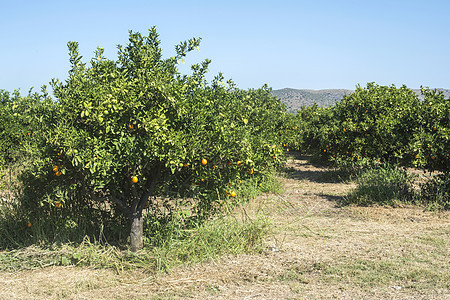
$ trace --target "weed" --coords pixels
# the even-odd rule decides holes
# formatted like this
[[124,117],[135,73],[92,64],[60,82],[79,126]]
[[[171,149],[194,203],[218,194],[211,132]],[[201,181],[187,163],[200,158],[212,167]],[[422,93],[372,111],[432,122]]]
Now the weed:
[[450,173],[445,174],[440,174],[434,177],[421,185],[421,196],[420,201],[425,205],[426,205],[428,210],[441,210],[439,209],[450,210]]
[[348,194],[344,201],[346,204],[369,205],[377,204],[384,205],[390,205],[395,206],[400,203],[411,203],[415,197],[411,187],[411,176],[407,174],[404,170],[389,166],[385,167],[381,167],[369,168],[356,179],[357,187]]

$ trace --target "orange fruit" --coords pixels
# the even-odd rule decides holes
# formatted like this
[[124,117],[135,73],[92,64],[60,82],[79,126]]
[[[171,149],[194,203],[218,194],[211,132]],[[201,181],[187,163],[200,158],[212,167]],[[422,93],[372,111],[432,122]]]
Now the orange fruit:
[[128,127],[130,130],[133,129],[133,124],[129,124]]
[[28,228],[31,228],[32,225],[31,222],[28,222],[27,225]]
[[60,208],[61,206],[61,202],[56,202],[55,205],[55,207]]
[[235,197],[236,195],[235,191],[231,191],[230,195],[231,197]]
[[241,161],[237,161],[236,165],[237,163],[237,166],[241,166],[242,162]]
[[207,160],[206,159],[202,159],[201,162],[204,166],[205,165],[207,164]]
[[54,172],[58,172],[59,170],[57,165],[54,165],[52,168],[52,169]]
[[62,172],[58,170],[59,171],[55,172],[56,177],[57,176],[61,176],[62,174]]
[[136,176],[132,176],[132,178],[131,178],[133,183],[137,183],[138,181],[138,177]]
[[248,172],[250,175],[254,173],[253,167],[251,170],[250,168]]
[[184,167],[188,167],[188,164],[186,163],[182,166]]
[[258,186],[261,187],[262,187],[262,183],[259,183]]

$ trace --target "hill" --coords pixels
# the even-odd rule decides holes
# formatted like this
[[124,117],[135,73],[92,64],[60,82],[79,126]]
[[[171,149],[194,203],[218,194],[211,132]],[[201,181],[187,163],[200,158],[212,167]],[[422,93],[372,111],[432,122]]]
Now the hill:
[[[343,97],[345,95],[351,94],[355,90],[341,89],[325,89],[321,90],[301,89],[283,88],[285,89],[273,90],[272,94],[278,97],[282,102],[286,104],[288,112],[296,112],[300,107],[305,105],[308,106],[312,105],[316,103],[320,106],[330,106],[334,105],[336,101],[340,101]],[[450,98],[450,89],[438,89],[443,91],[445,98]],[[420,92],[420,89],[412,89],[419,97],[419,98],[423,99]]]
[[285,103],[289,112],[296,112],[302,106],[308,106],[312,105],[316,103],[320,106],[331,106],[335,104],[335,102],[342,99],[344,95],[347,95],[353,92],[352,90],[342,89],[327,89],[321,90],[301,89],[297,89],[285,88],[278,90],[273,90],[272,93],[279,98],[280,98],[283,103]]

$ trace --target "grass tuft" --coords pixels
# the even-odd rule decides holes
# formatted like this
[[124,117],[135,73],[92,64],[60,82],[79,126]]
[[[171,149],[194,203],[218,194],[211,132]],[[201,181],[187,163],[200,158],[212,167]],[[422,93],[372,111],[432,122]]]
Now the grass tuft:
[[412,189],[412,177],[404,170],[389,166],[387,167],[379,167],[369,168],[356,179],[357,187],[348,194],[344,201],[344,204],[371,205],[375,204],[396,206],[401,203],[411,203],[414,199],[414,193]]
[[149,245],[138,253],[133,253],[115,246],[90,241],[87,237],[79,244],[70,243],[45,246],[34,245],[13,250],[0,252],[0,271],[8,271],[12,272],[54,266],[86,266],[96,268],[110,268],[118,272],[138,268],[151,272],[164,271],[186,262],[198,262],[216,258],[224,254],[234,254],[260,252],[263,248],[262,243],[263,239],[270,230],[270,220],[266,217],[260,216],[253,220],[248,219],[241,221],[229,214],[228,216],[208,221],[194,229],[175,235],[170,236],[165,242],[156,247]]

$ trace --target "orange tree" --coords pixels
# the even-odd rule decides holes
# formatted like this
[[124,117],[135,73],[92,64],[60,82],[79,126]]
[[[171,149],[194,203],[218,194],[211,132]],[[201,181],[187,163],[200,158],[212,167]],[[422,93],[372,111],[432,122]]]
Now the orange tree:
[[263,176],[264,172],[280,163],[282,155],[278,136],[272,135],[279,124],[278,118],[282,113],[282,106],[266,87],[258,90],[242,91],[236,88],[232,82],[225,83],[219,74],[209,86],[205,78],[209,61],[192,66],[192,75],[180,75],[176,65],[191,51],[199,46],[200,39],[194,39],[178,44],[175,57],[164,59],[156,29],[152,28],[147,36],[131,32],[127,46],[118,46],[118,61],[106,60],[100,47],[88,66],[82,62],[77,43],[68,42],[71,67],[68,78],[64,83],[54,79],[52,83],[57,101],[57,109],[47,134],[47,143],[42,149],[42,159],[36,161],[36,167],[26,175],[36,184],[25,185],[28,193],[25,201],[32,208],[30,218],[45,218],[55,207],[62,209],[70,207],[81,215],[79,208],[95,211],[104,203],[108,208],[105,218],[105,212],[97,214],[101,219],[120,220],[124,216],[130,227],[131,250],[135,251],[143,247],[144,208],[157,212],[172,205],[170,199],[189,199],[190,213],[198,217],[204,217],[219,206],[226,196],[226,185],[242,177],[251,176],[249,169],[259,170],[254,176]]
[[336,133],[339,143],[331,145],[330,154],[336,151],[341,157],[345,153],[349,159],[354,160],[365,158],[395,163],[409,164],[410,160],[408,154],[410,150],[410,142],[414,131],[417,126],[416,116],[418,112],[419,100],[414,92],[404,86],[400,88],[393,86],[379,86],[369,82],[365,88],[357,87],[355,93],[344,97],[335,107],[335,113],[341,126]]
[[303,133],[301,147],[325,160],[340,166],[352,166],[375,162],[385,162],[407,166],[416,166],[431,170],[439,170],[447,173],[450,165],[449,156],[449,111],[450,101],[443,96],[441,92],[423,89],[424,101],[420,101],[417,95],[411,90],[404,86],[397,88],[393,86],[380,86],[373,83],[369,83],[363,88],[357,85],[356,92],[346,96],[332,108],[303,107],[296,115],[298,125]]
[[414,159],[414,165],[432,171],[436,170],[440,172],[429,181],[422,185],[421,192],[421,198],[424,203],[446,209],[450,209],[450,105],[450,99],[445,99],[441,91],[426,89],[422,88],[422,92],[424,99],[420,107],[420,112],[417,116],[420,126],[416,132],[412,144],[412,151],[411,155]]
[[294,136],[297,142],[293,142],[295,146],[295,149],[307,153],[313,153],[321,155],[317,149],[323,149],[329,142],[330,138],[329,136],[331,131],[336,130],[337,124],[338,123],[334,116],[332,108],[328,107],[320,107],[316,104],[309,106],[302,106],[295,116],[294,118],[295,122],[294,128],[296,129],[296,133]]
[[414,165],[420,167],[430,170],[437,170],[446,173],[450,173],[450,100],[444,98],[443,93],[437,90],[433,90],[422,88],[422,93],[425,100],[420,103],[419,113],[415,117],[419,124],[411,143],[411,156],[414,160]]
[[321,113],[316,118],[316,124],[311,130],[316,131],[311,136],[310,144],[314,144],[316,148],[313,152],[326,160],[334,162],[340,165],[358,164],[362,161],[380,161],[405,164],[411,163],[411,141],[417,126],[417,115],[420,102],[414,92],[404,86],[398,89],[394,86],[379,86],[370,82],[365,88],[358,86],[355,92],[346,96],[332,108]]
[[54,104],[47,93],[45,85],[42,87],[42,94],[29,92],[27,96],[22,97],[16,89],[12,96],[6,91],[0,90],[0,168],[6,164],[12,163],[20,159],[33,156],[42,145],[44,141],[43,131],[53,114]]

